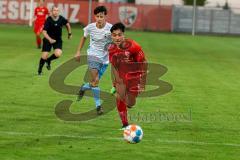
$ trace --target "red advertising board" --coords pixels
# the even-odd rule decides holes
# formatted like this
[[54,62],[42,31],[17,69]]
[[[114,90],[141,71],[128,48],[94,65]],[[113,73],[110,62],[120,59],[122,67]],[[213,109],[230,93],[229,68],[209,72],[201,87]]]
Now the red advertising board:
[[[92,7],[92,14],[95,7],[99,5],[105,5],[108,10],[108,21],[111,23],[115,23],[120,21],[124,23],[127,27],[135,29],[149,30],[158,31],[171,31],[172,7],[170,6],[145,5],[126,4],[120,3],[101,3],[93,2]],[[28,24],[30,15],[30,0],[0,0],[0,23],[26,24]],[[46,0],[45,5],[50,9],[53,4],[57,5],[61,11],[61,14],[67,18],[72,23],[81,23],[85,25],[88,23],[88,13],[89,3],[86,1],[64,0]],[[34,7],[37,5],[34,3]],[[94,18],[92,15],[92,21]]]

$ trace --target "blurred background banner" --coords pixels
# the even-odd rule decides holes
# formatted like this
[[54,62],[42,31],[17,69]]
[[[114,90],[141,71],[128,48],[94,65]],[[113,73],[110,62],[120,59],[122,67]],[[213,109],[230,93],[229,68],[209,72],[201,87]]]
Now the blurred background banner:
[[[92,3],[92,14],[95,7],[99,5],[105,5],[108,10],[108,22],[115,23],[120,21],[124,23],[127,27],[135,29],[147,30],[158,31],[171,31],[172,25],[171,27],[172,19],[172,6],[148,5],[139,4],[121,3],[109,3],[105,2],[101,3],[94,1]],[[24,24],[28,24],[30,17],[30,0],[0,0],[0,23]],[[89,9],[88,11],[89,5],[89,1],[63,0],[53,1],[55,0],[46,0],[45,5],[50,9],[53,4],[57,5],[61,11],[63,16],[67,17],[71,23],[80,23],[84,25],[88,24]],[[34,2],[33,6],[36,7],[36,2]],[[92,19],[93,21],[93,14]]]
[[[240,34],[240,17],[239,10],[228,5],[227,0],[223,7],[216,1],[216,6],[213,5],[215,1],[207,1],[202,0],[202,4],[197,0],[199,6],[193,6],[193,0],[189,2],[188,1],[174,0],[164,1],[166,0],[136,0],[131,3],[126,3],[131,1],[115,0],[101,0],[97,1],[85,0],[46,0],[45,5],[50,9],[54,4],[58,6],[62,15],[66,17],[72,23],[81,24],[84,26],[90,22],[94,21],[93,12],[94,8],[99,5],[105,5],[108,10],[108,21],[111,23],[115,23],[120,21],[126,25],[126,27],[133,29],[169,32],[185,32],[189,33],[191,32],[212,34],[210,33],[219,34]],[[36,0],[31,5],[31,0],[0,0],[0,23],[25,24],[29,24],[31,27],[31,17],[32,17],[30,8],[34,9],[36,6]]]

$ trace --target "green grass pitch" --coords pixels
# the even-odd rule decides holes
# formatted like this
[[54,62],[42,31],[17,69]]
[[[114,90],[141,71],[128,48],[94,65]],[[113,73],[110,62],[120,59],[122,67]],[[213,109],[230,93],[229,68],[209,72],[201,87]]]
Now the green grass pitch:
[[[50,74],[59,66],[74,56],[82,32],[82,28],[73,28],[73,40],[67,41],[66,29],[64,33],[63,57],[52,63],[52,70],[48,71],[44,68],[44,76],[36,76],[40,54],[40,50],[35,48],[35,39],[31,28],[25,26],[7,25],[0,24],[0,91],[1,95],[0,102],[0,160],[84,160],[107,159],[121,160],[125,159],[178,160],[238,160],[240,156],[240,91],[240,43],[239,38],[229,37],[193,36],[178,34],[170,34],[134,31],[127,31],[126,35],[137,41],[143,48],[149,62],[159,63],[167,67],[169,71],[160,78],[173,85],[173,90],[163,96],[147,98],[139,98],[136,107],[130,111],[130,114],[158,113],[163,115],[180,114],[191,115],[191,120],[181,120],[161,119],[148,121],[133,119],[132,123],[136,123],[143,128],[144,134],[143,141],[136,145],[128,144],[122,140],[122,131],[118,130],[121,125],[116,109],[101,117],[84,122],[68,122],[58,119],[54,112],[55,104],[64,99],[75,100],[75,96],[61,94],[51,89],[48,82]],[[81,85],[86,67],[80,67],[71,73],[64,82],[68,84]],[[74,102],[71,108],[72,112],[77,113],[86,111],[94,107],[94,101],[90,98],[80,103]],[[111,87],[110,71],[108,70],[100,83],[102,90],[109,91]]]

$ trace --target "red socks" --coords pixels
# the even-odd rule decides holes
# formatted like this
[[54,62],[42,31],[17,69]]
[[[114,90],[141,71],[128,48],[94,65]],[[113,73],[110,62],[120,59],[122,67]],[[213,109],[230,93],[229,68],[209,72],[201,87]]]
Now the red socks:
[[36,36],[36,42],[38,47],[41,47],[41,42],[42,40],[40,36]]
[[117,103],[117,110],[118,108],[119,115],[121,119],[123,126],[126,125],[128,125],[127,109],[125,102],[119,99],[116,99]]

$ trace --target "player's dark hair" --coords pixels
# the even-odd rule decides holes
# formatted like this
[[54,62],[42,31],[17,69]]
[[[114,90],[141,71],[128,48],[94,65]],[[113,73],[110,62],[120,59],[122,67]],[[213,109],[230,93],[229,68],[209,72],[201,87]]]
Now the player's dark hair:
[[95,15],[102,12],[106,15],[107,15],[107,10],[105,6],[99,6],[95,8],[94,11],[94,15]]
[[124,24],[123,24],[120,22],[119,22],[115,24],[111,27],[111,30],[110,28],[111,33],[116,30],[122,30],[120,31],[125,32],[125,28]]

